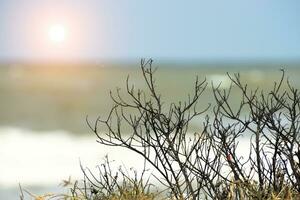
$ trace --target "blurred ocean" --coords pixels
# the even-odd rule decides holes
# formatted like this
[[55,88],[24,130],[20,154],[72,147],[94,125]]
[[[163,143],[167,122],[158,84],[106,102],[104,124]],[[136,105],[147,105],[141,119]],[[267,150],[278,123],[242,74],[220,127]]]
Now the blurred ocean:
[[[78,64],[74,65],[54,64],[1,64],[0,69],[0,199],[18,199],[18,184],[34,193],[55,192],[61,192],[65,190],[58,185],[70,176],[74,179],[82,178],[79,162],[93,169],[103,158],[107,153],[112,158],[128,165],[140,166],[143,162],[137,163],[137,159],[131,160],[134,155],[123,149],[118,149],[103,147],[96,143],[96,138],[89,129],[85,121],[86,116],[93,120],[99,115],[105,117],[113,104],[109,96],[109,90],[115,91],[118,86],[124,90],[127,75],[130,76],[130,83],[141,89],[145,89],[146,85],[143,81],[139,67],[139,63],[129,63],[125,64]],[[192,93],[193,85],[197,74],[200,80],[206,78],[209,84],[207,90],[203,95],[200,101],[200,108],[204,108],[209,102],[213,102],[210,83],[219,84],[225,89],[229,87],[230,83],[226,73],[240,72],[242,80],[251,86],[265,89],[272,88],[274,80],[279,80],[281,75],[280,68],[286,69],[286,74],[293,86],[300,89],[300,64],[294,63],[224,63],[208,64],[186,63],[182,62],[178,64],[166,63],[153,63],[159,67],[156,73],[156,83],[165,103],[185,100],[188,94]],[[237,91],[233,89],[232,104],[238,103],[239,97]],[[201,128],[201,121],[193,123],[191,129],[196,130]]]

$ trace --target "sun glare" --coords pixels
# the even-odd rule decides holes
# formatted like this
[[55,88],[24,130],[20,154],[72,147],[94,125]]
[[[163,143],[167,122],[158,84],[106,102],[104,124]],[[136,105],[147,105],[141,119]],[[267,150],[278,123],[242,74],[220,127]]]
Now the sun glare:
[[63,25],[59,24],[54,24],[56,25],[52,25],[49,29],[49,30],[48,34],[51,41],[56,43],[60,43],[64,41],[65,40],[66,32],[65,27]]

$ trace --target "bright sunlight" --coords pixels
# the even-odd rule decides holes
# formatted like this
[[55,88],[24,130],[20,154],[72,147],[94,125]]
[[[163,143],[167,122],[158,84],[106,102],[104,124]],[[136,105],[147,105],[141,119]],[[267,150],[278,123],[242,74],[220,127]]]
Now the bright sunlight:
[[52,25],[49,29],[48,35],[49,35],[50,40],[55,43],[61,43],[65,40],[66,34],[66,30],[64,26],[60,24],[54,24],[56,25]]

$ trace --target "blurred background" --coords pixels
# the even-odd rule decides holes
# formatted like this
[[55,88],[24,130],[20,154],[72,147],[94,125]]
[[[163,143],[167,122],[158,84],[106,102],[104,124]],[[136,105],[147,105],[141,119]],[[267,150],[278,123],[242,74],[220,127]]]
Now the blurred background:
[[[132,163],[132,154],[122,149],[107,148],[96,143],[96,138],[89,129],[85,121],[86,115],[92,120],[99,116],[106,117],[112,105],[108,92],[119,87],[124,89],[127,75],[131,76],[129,81],[141,90],[145,88],[139,67],[141,58],[154,58],[154,67],[159,67],[156,76],[159,91],[163,96],[165,102],[177,102],[185,99],[192,90],[194,80],[197,75],[202,79],[206,78],[209,83],[222,83],[221,87],[225,89],[231,84],[225,72],[234,73],[240,72],[243,80],[253,87],[259,87],[265,90],[272,87],[274,81],[279,79],[281,75],[280,69],[284,68],[293,86],[300,89],[300,33],[299,18],[300,2],[291,0],[285,1],[234,0],[222,1],[185,1],[169,0],[163,1],[117,0],[25,0],[1,0],[0,5],[0,199],[18,199],[19,185],[35,194],[65,191],[59,184],[70,176],[72,180],[82,179],[80,164],[93,168],[102,161],[103,157],[107,154],[113,159],[130,166],[138,167],[137,158]],[[205,105],[213,100],[210,86],[200,101]],[[193,130],[201,129],[201,120],[192,125]]]

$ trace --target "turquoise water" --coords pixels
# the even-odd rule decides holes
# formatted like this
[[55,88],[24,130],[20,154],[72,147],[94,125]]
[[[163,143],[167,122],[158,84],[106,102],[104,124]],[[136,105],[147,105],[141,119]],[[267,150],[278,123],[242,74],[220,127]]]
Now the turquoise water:
[[[138,88],[145,89],[145,84],[142,77],[138,62],[122,66],[122,64],[116,65],[103,64],[95,65],[29,65],[3,65],[0,69],[0,126],[10,126],[38,130],[65,130],[76,133],[85,134],[89,134],[85,121],[87,114],[92,119],[99,115],[103,116],[107,115],[112,104],[109,95],[110,90],[114,91],[117,87],[124,88],[127,75],[129,75],[131,82]],[[216,84],[222,81],[222,87],[227,88],[230,83],[226,76],[226,72],[234,73],[239,71],[242,76],[242,80],[254,87],[258,86],[264,89],[271,88],[274,80],[279,80],[281,74],[279,70],[282,64],[225,64],[190,64],[174,65],[163,63],[157,71],[156,75],[158,90],[162,95],[165,102],[176,102],[186,99],[187,95],[192,93],[193,85],[196,76],[198,75],[200,80],[206,78],[209,84],[213,81]],[[300,65],[295,64],[285,65],[288,76],[295,87],[300,88]],[[206,93],[202,96],[201,101],[203,106],[209,102],[213,102],[210,84]],[[237,95],[233,90],[233,97]],[[159,66],[159,64],[154,63],[154,66]]]

